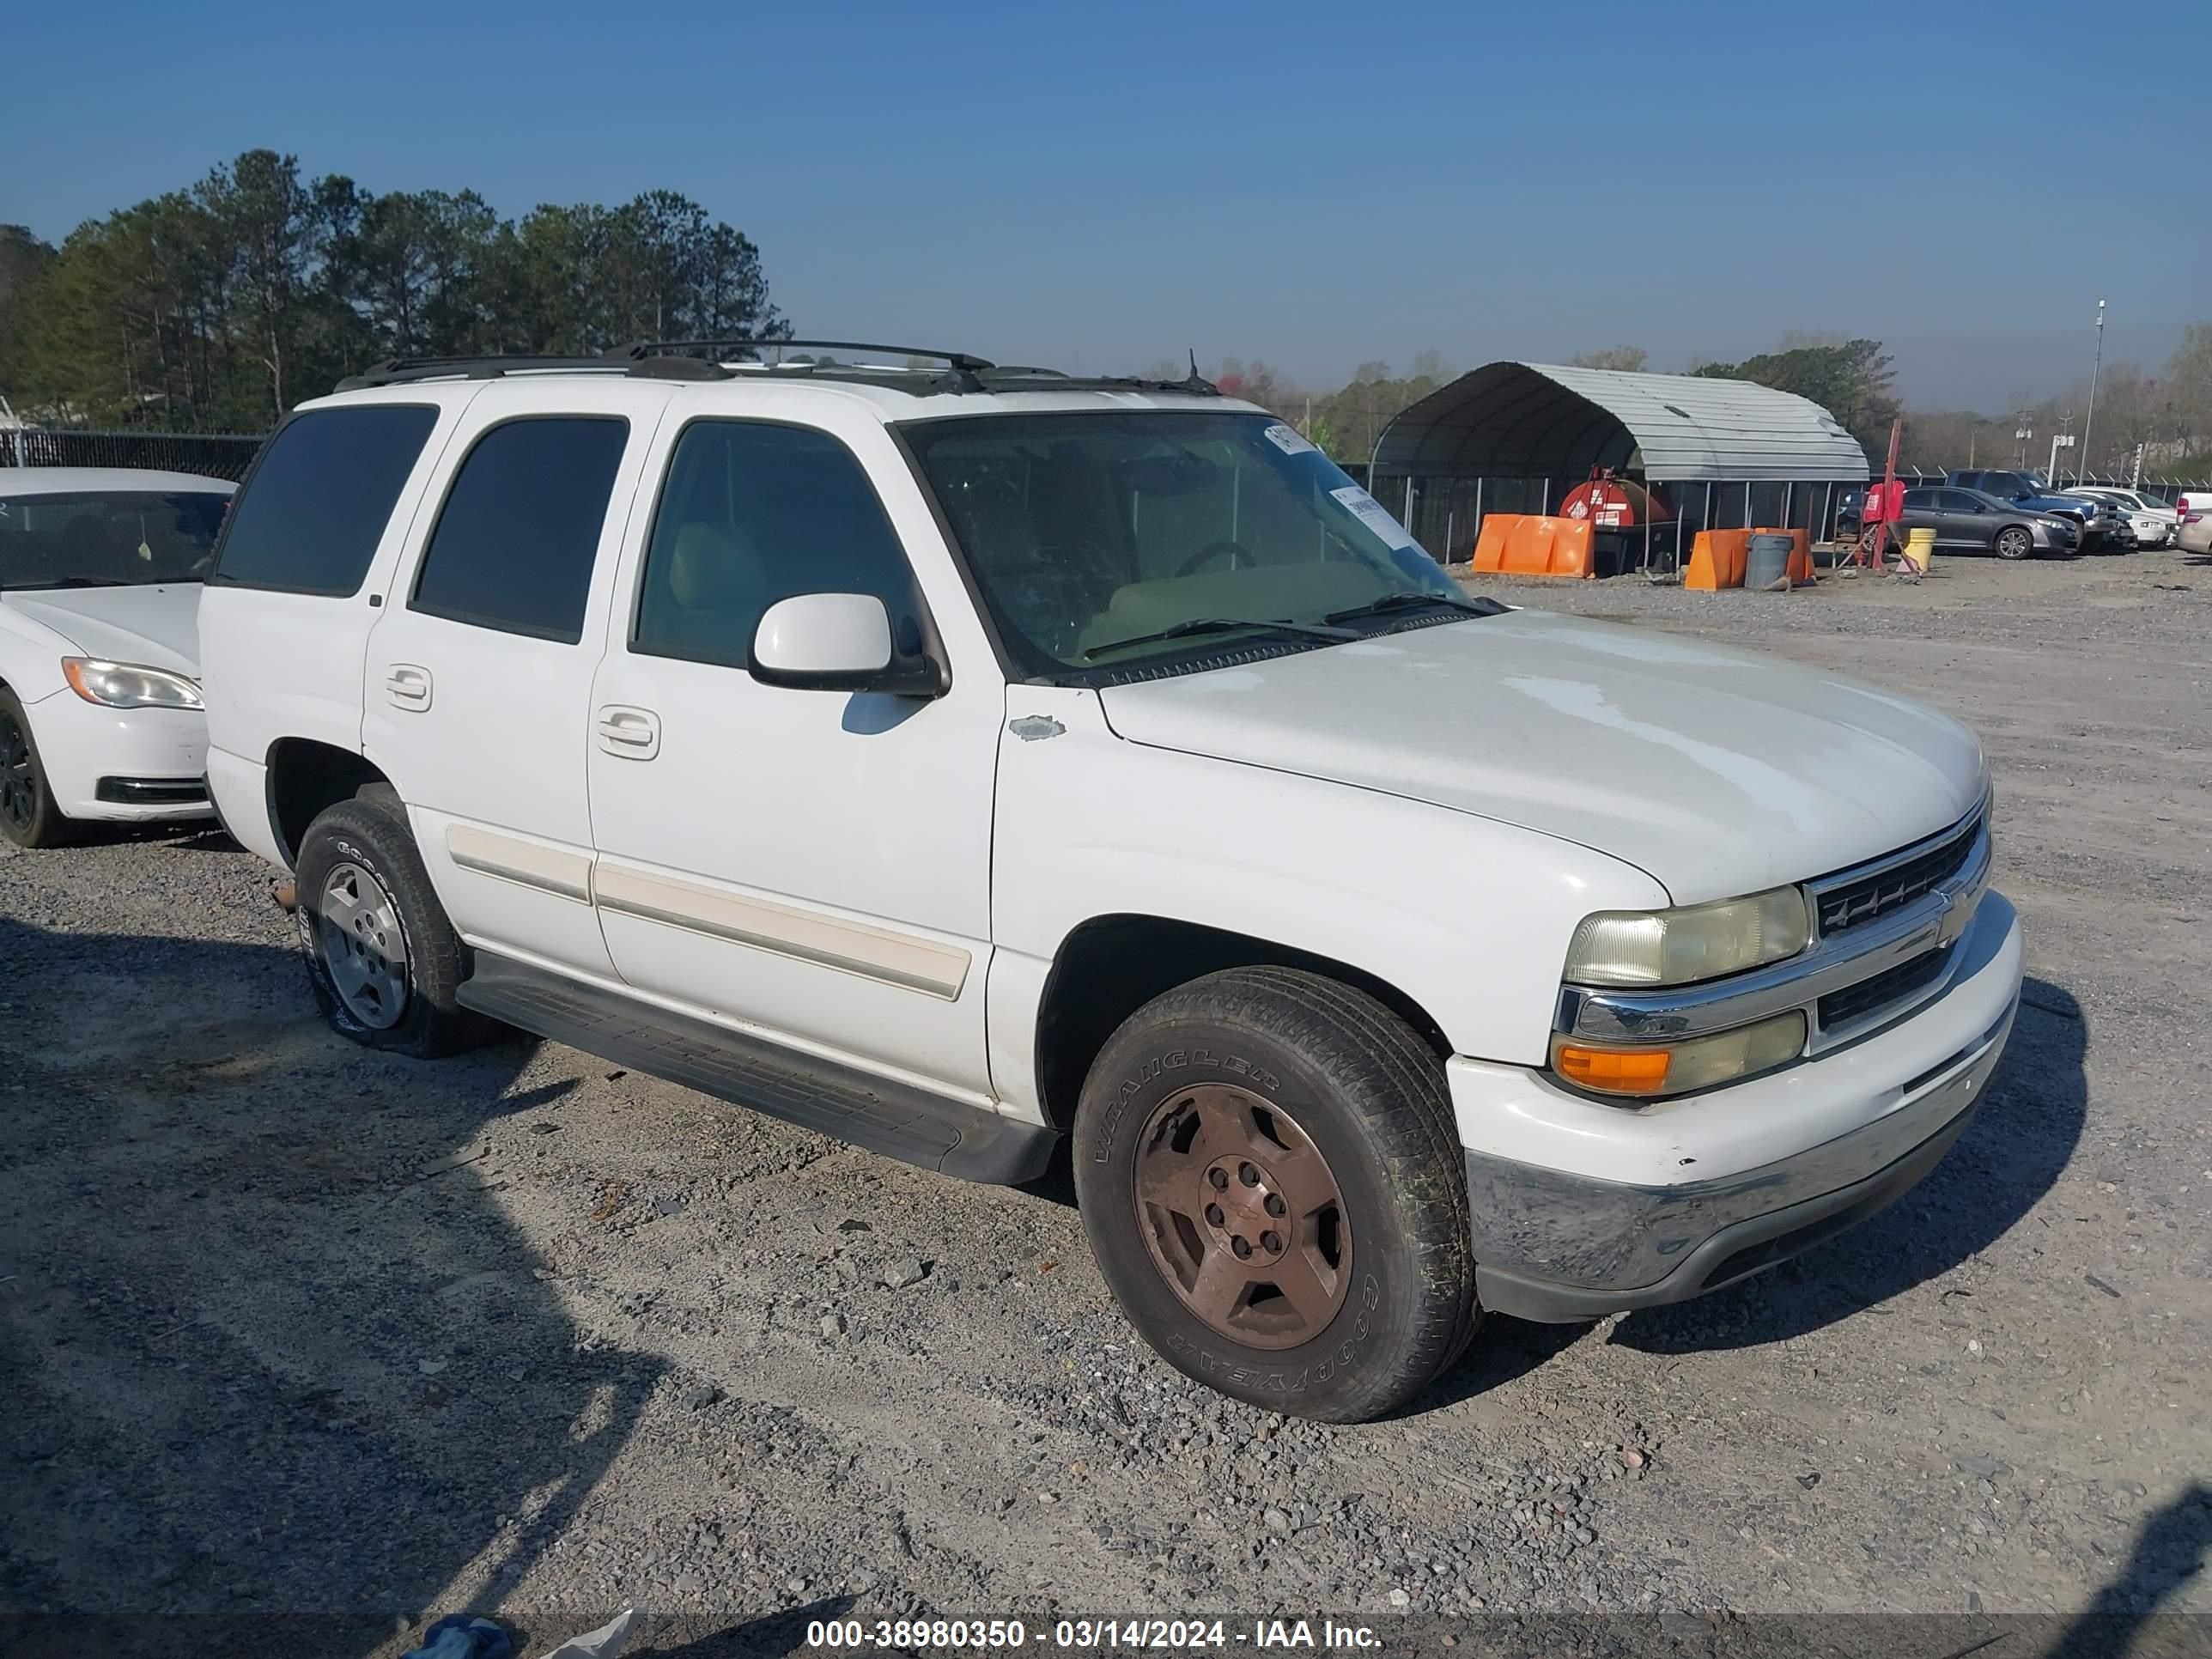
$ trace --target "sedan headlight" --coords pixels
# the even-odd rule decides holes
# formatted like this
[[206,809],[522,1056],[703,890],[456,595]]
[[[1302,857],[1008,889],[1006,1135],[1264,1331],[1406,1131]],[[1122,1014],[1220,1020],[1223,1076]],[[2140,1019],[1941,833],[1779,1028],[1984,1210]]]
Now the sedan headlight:
[[69,686],[84,701],[105,707],[118,708],[200,708],[203,703],[198,686],[185,676],[155,667],[82,658],[64,658],[61,665]]
[[1581,921],[1571,940],[1563,978],[1569,983],[1599,986],[1673,986],[1717,978],[1794,957],[1805,949],[1810,939],[1810,917],[1803,893],[1793,885],[1741,898],[1655,912],[1601,912]]

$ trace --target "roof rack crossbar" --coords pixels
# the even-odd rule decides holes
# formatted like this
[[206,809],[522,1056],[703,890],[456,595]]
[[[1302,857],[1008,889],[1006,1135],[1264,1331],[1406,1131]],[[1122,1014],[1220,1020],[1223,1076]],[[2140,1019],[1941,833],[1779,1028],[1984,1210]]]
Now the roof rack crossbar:
[[340,380],[337,390],[345,391],[444,379],[483,380],[533,372],[575,372],[621,374],[638,378],[708,380],[729,378],[728,370],[693,358],[643,354],[630,359],[607,356],[515,355],[394,357]]
[[943,362],[953,369],[971,373],[993,368],[991,362],[969,354],[938,349],[842,340],[758,338],[640,341],[612,349],[609,355],[637,357],[656,355],[690,355],[709,351],[724,352],[802,349],[865,351],[909,357],[924,357]]

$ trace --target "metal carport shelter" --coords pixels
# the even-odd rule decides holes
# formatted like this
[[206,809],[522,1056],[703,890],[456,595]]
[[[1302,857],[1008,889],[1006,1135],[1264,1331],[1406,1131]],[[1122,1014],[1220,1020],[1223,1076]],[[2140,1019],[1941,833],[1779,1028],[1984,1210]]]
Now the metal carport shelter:
[[1802,526],[1823,540],[1832,529],[1836,484],[1864,484],[1869,471],[1863,449],[1826,410],[1802,397],[1741,380],[1499,361],[1473,371],[1401,411],[1382,432],[1371,460],[1370,489],[1402,514],[1423,544],[1451,557],[1468,557],[1485,511],[1545,512],[1599,466],[1665,490],[1675,510],[1674,535],[1708,526]]

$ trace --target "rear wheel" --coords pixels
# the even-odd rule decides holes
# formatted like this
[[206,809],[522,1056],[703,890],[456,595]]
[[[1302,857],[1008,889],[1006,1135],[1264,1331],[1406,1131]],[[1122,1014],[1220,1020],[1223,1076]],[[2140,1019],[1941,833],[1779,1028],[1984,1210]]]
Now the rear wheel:
[[0,833],[14,844],[30,849],[61,845],[70,839],[76,826],[57,806],[23,707],[12,692],[0,690]]
[[1134,1327],[1170,1362],[1196,1379],[1255,1405],[1324,1420],[1356,1421],[1391,1411],[1422,1389],[1466,1346],[1476,1323],[1464,1172],[1439,1060],[1407,1023],[1370,997],[1317,975],[1255,967],[1213,974],[1165,994],[1133,1014],[1106,1044],[1087,1079],[1074,1128],[1075,1177],[1085,1222],[1104,1276]]
[[2009,560],[2022,560],[2029,557],[2033,550],[2033,538],[2029,532],[2021,526],[2007,526],[1999,532],[1995,541],[1995,551],[1999,558]]
[[334,1029],[364,1046],[428,1058],[460,1051],[487,1041],[501,1030],[495,1023],[459,1006],[456,992],[469,973],[468,950],[455,933],[432,887],[395,794],[386,786],[374,786],[318,815],[302,836],[295,868],[296,920],[301,949],[318,1001]]

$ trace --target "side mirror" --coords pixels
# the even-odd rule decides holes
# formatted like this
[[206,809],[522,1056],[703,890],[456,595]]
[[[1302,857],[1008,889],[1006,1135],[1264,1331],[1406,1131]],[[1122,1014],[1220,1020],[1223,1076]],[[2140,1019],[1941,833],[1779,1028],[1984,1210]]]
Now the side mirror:
[[901,662],[895,649],[890,616],[881,599],[868,594],[828,592],[793,596],[769,606],[757,624],[749,656],[749,672],[763,684],[799,690],[881,692],[898,696],[937,696],[944,690],[942,669],[924,656]]

